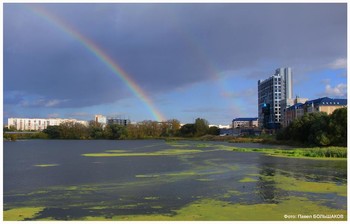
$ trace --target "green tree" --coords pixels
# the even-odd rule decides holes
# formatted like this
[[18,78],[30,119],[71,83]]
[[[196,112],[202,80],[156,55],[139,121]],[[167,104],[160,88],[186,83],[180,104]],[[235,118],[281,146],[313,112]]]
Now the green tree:
[[7,132],[16,131],[16,128],[13,126],[9,126],[11,127],[5,127],[3,128],[3,132]]
[[168,120],[168,122],[170,126],[169,129],[170,127],[169,134],[170,136],[174,136],[177,135],[178,131],[179,132],[181,125],[179,120],[175,119],[170,119],[172,120]]
[[331,142],[329,137],[325,132],[319,131],[315,136],[314,143],[316,143],[318,145],[322,146],[326,146],[330,145]]
[[89,137],[89,131],[87,127],[82,124],[74,122],[65,122],[59,125],[60,129],[60,138],[65,139],[88,139]]
[[103,139],[107,136],[105,136],[105,132],[102,124],[95,121],[90,121],[88,127],[89,137],[93,139]]
[[347,146],[347,108],[336,109],[330,116],[323,112],[319,113],[310,113],[306,114],[302,117],[293,121],[290,125],[283,129],[276,137],[277,139],[282,140],[291,140],[302,143],[312,145],[326,146],[331,145],[338,145]]
[[189,123],[191,124],[186,124],[181,127],[179,131],[180,136],[185,137],[192,137],[194,136],[196,131],[195,126],[195,124],[193,124]]
[[42,131],[48,135],[48,138],[53,139],[57,139],[61,138],[60,129],[60,127],[58,126],[49,126],[44,130]]
[[171,119],[164,122],[161,122],[160,125],[161,132],[160,136],[166,137],[178,135],[177,134],[180,128],[180,123],[179,121],[175,119]]
[[105,129],[105,134],[108,139],[125,139],[127,136],[127,132],[126,127],[121,125],[115,124],[109,124],[111,125],[107,125]]
[[332,144],[346,146],[347,144],[347,108],[339,108],[341,109],[337,109],[331,114],[329,122],[329,130],[331,134],[331,138]]
[[208,134],[213,135],[219,135],[220,133],[220,129],[218,127],[214,126],[213,126],[209,128],[208,133]]
[[308,143],[314,145],[326,146],[330,144],[331,143],[328,132],[329,128],[329,116],[325,113],[314,113],[310,122],[311,122],[310,128],[308,131]]
[[208,133],[209,128],[209,124],[207,120],[201,118],[197,118],[195,121],[195,125],[194,123],[195,129],[195,135],[198,136],[202,136]]

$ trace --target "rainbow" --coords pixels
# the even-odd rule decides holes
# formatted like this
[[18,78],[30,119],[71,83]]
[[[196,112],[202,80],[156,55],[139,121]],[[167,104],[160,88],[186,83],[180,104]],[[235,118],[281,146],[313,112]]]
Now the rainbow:
[[59,28],[60,30],[79,41],[84,47],[94,55],[112,71],[116,75],[122,80],[135,96],[143,102],[154,118],[158,121],[166,121],[165,116],[157,109],[152,101],[136,82],[133,80],[131,78],[115,61],[99,47],[93,42],[83,35],[60,18],[59,18],[42,7],[40,7],[36,4],[26,4],[27,8],[32,12],[37,15]]

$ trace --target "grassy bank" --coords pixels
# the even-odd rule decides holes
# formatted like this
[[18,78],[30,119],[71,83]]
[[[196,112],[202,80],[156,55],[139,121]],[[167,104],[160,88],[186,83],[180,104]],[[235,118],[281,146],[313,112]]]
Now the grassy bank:
[[274,149],[260,148],[233,148],[233,151],[246,152],[259,152],[274,156],[290,157],[299,158],[347,158],[347,148],[345,147],[325,147],[323,148],[317,147],[313,148],[297,148],[289,150]]
[[169,137],[161,138],[167,141],[175,141],[184,140],[203,141],[221,141],[235,143],[268,143],[274,141],[274,136],[263,136],[243,137],[227,136],[209,135],[203,135],[205,136],[197,137],[186,137],[188,138],[182,137]]

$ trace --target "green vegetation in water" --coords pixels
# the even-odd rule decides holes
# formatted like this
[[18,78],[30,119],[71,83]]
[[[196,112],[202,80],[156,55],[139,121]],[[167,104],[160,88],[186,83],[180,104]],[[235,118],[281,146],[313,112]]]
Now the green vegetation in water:
[[195,180],[205,182],[210,181],[216,181],[214,179],[204,178],[199,178]]
[[164,175],[169,177],[176,176],[188,176],[199,175],[199,173],[194,171],[184,171],[182,172],[168,173]]
[[59,166],[59,164],[37,164],[33,166],[40,167],[52,167]]
[[167,144],[174,147],[181,147],[179,148],[186,147],[190,147],[190,145],[189,144],[181,143],[180,143],[176,141],[166,141],[166,145]]
[[147,197],[144,197],[145,200],[156,200],[160,198],[158,197],[151,196]]
[[194,202],[178,210],[174,211],[176,215],[170,214],[136,215],[112,216],[112,218],[98,217],[85,217],[85,220],[109,220],[132,221],[249,221],[264,221],[268,220],[275,221],[300,221],[305,220],[310,221],[331,220],[329,219],[325,219],[301,218],[289,219],[284,216],[287,214],[301,214],[305,215],[320,214],[335,214],[344,218],[330,219],[334,221],[345,221],[347,218],[347,210],[342,210],[332,209],[314,202],[310,201],[306,198],[300,197],[291,197],[287,200],[284,200],[277,204],[233,204],[228,202],[215,199],[202,199]]
[[223,198],[229,198],[233,196],[242,195],[242,192],[234,190],[228,190],[223,196]]
[[45,208],[43,207],[23,207],[21,208],[15,208],[7,210],[4,210],[3,215],[3,220],[6,221],[22,221],[26,219],[34,218],[36,214],[37,214],[43,210]]
[[200,143],[196,145],[196,147],[201,148],[205,148],[213,146],[213,145],[205,143]]
[[283,175],[277,174],[279,175],[271,176],[262,176],[260,177],[268,181],[271,180],[271,181],[275,181],[276,185],[276,187],[287,191],[307,192],[314,193],[320,193],[337,194],[337,195],[346,197],[347,195],[347,188],[346,184],[341,184],[341,185],[333,183],[327,182],[312,182],[299,179],[292,177],[288,177]]
[[244,183],[249,182],[255,182],[258,180],[248,177],[246,177],[242,179],[238,182]]
[[210,176],[213,175],[222,174],[226,172],[230,172],[235,171],[239,169],[236,165],[222,164],[218,161],[211,159],[208,160],[202,160],[203,164],[195,167],[191,169],[175,172],[159,173],[154,173],[138,174],[134,176],[137,178],[145,178],[143,179],[151,178],[158,181],[163,182],[173,182],[178,181],[182,179],[193,178],[198,181],[212,181],[216,180]]
[[[118,157],[137,156],[173,156],[191,154],[203,152],[202,150],[190,149],[168,149],[170,150],[165,150],[152,152],[132,153],[92,153],[82,154],[82,156],[91,157]],[[113,150],[107,150],[110,152]]]
[[157,178],[161,175],[155,174],[151,174],[147,175],[135,175],[136,178]]
[[241,152],[258,152],[265,153],[272,156],[292,157],[295,158],[347,158],[347,148],[345,147],[332,147],[318,148],[320,147],[312,148],[299,148],[288,150],[275,149],[261,148],[241,148],[231,147],[231,150]]
[[[347,147],[326,147],[322,148],[318,147],[312,148],[298,148],[287,150],[280,149],[260,148],[241,148],[224,145],[220,145],[205,143],[200,143],[195,146],[198,148],[204,148],[213,147],[214,149],[207,150],[195,149],[170,149],[152,152],[132,152],[125,150],[107,150],[102,153],[90,153],[82,154],[82,156],[91,157],[116,157],[139,156],[173,156],[186,155],[204,152],[215,151],[227,151],[250,152],[259,152],[264,153],[271,156],[288,157],[297,158],[333,158],[347,158]],[[169,145],[177,147],[185,147],[190,146],[187,144],[183,144],[175,142],[170,142]]]

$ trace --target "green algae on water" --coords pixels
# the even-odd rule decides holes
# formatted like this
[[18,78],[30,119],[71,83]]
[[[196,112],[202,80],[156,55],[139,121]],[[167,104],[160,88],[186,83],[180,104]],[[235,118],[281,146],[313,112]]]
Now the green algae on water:
[[42,211],[45,207],[23,207],[21,208],[15,208],[3,211],[3,220],[6,221],[22,221],[26,219],[30,219],[35,217],[36,215],[37,214]]
[[179,148],[186,147],[190,147],[190,145],[189,144],[174,142],[165,142],[169,145],[175,147],[181,147]]
[[258,180],[248,177],[246,177],[240,180],[238,181],[242,183],[251,182],[255,182]]
[[59,164],[37,164],[33,166],[40,167],[52,167],[59,166]]
[[[182,149],[184,150],[178,149],[168,149],[170,150],[166,150],[151,152],[131,153],[92,153],[82,154],[82,156],[91,157],[123,157],[142,156],[171,156],[184,155],[198,153],[203,152],[202,150],[192,149]],[[107,150],[110,151],[112,150]]]
[[199,178],[194,180],[205,182],[210,181],[214,181],[214,179],[204,178]]
[[[132,221],[264,221],[268,220],[273,221],[319,221],[323,220],[332,221],[347,221],[347,210],[342,210],[332,209],[318,204],[318,203],[310,201],[306,198],[302,197],[290,197],[286,200],[284,200],[277,204],[233,204],[229,202],[215,199],[202,199],[189,204],[177,210],[174,210],[175,216],[173,213],[165,214],[137,215],[128,215],[114,216],[109,219],[102,217],[85,217],[85,220],[109,220]],[[302,218],[297,216],[299,215],[330,214],[336,215],[337,218],[333,219],[321,218]],[[295,219],[291,219],[289,215],[295,215]]]
[[151,196],[147,197],[144,197],[145,200],[157,200],[160,198],[158,197]]
[[135,175],[136,178],[157,178],[161,175],[156,174],[152,174],[148,175],[144,174],[146,175]]
[[329,182],[312,182],[299,179],[293,177],[289,177],[281,175],[274,175],[276,176],[268,177],[263,177],[263,178],[268,180],[272,180],[276,182],[276,187],[287,191],[307,192],[314,193],[320,193],[337,194],[337,195],[346,197],[347,195],[347,188],[346,184],[337,184]]

